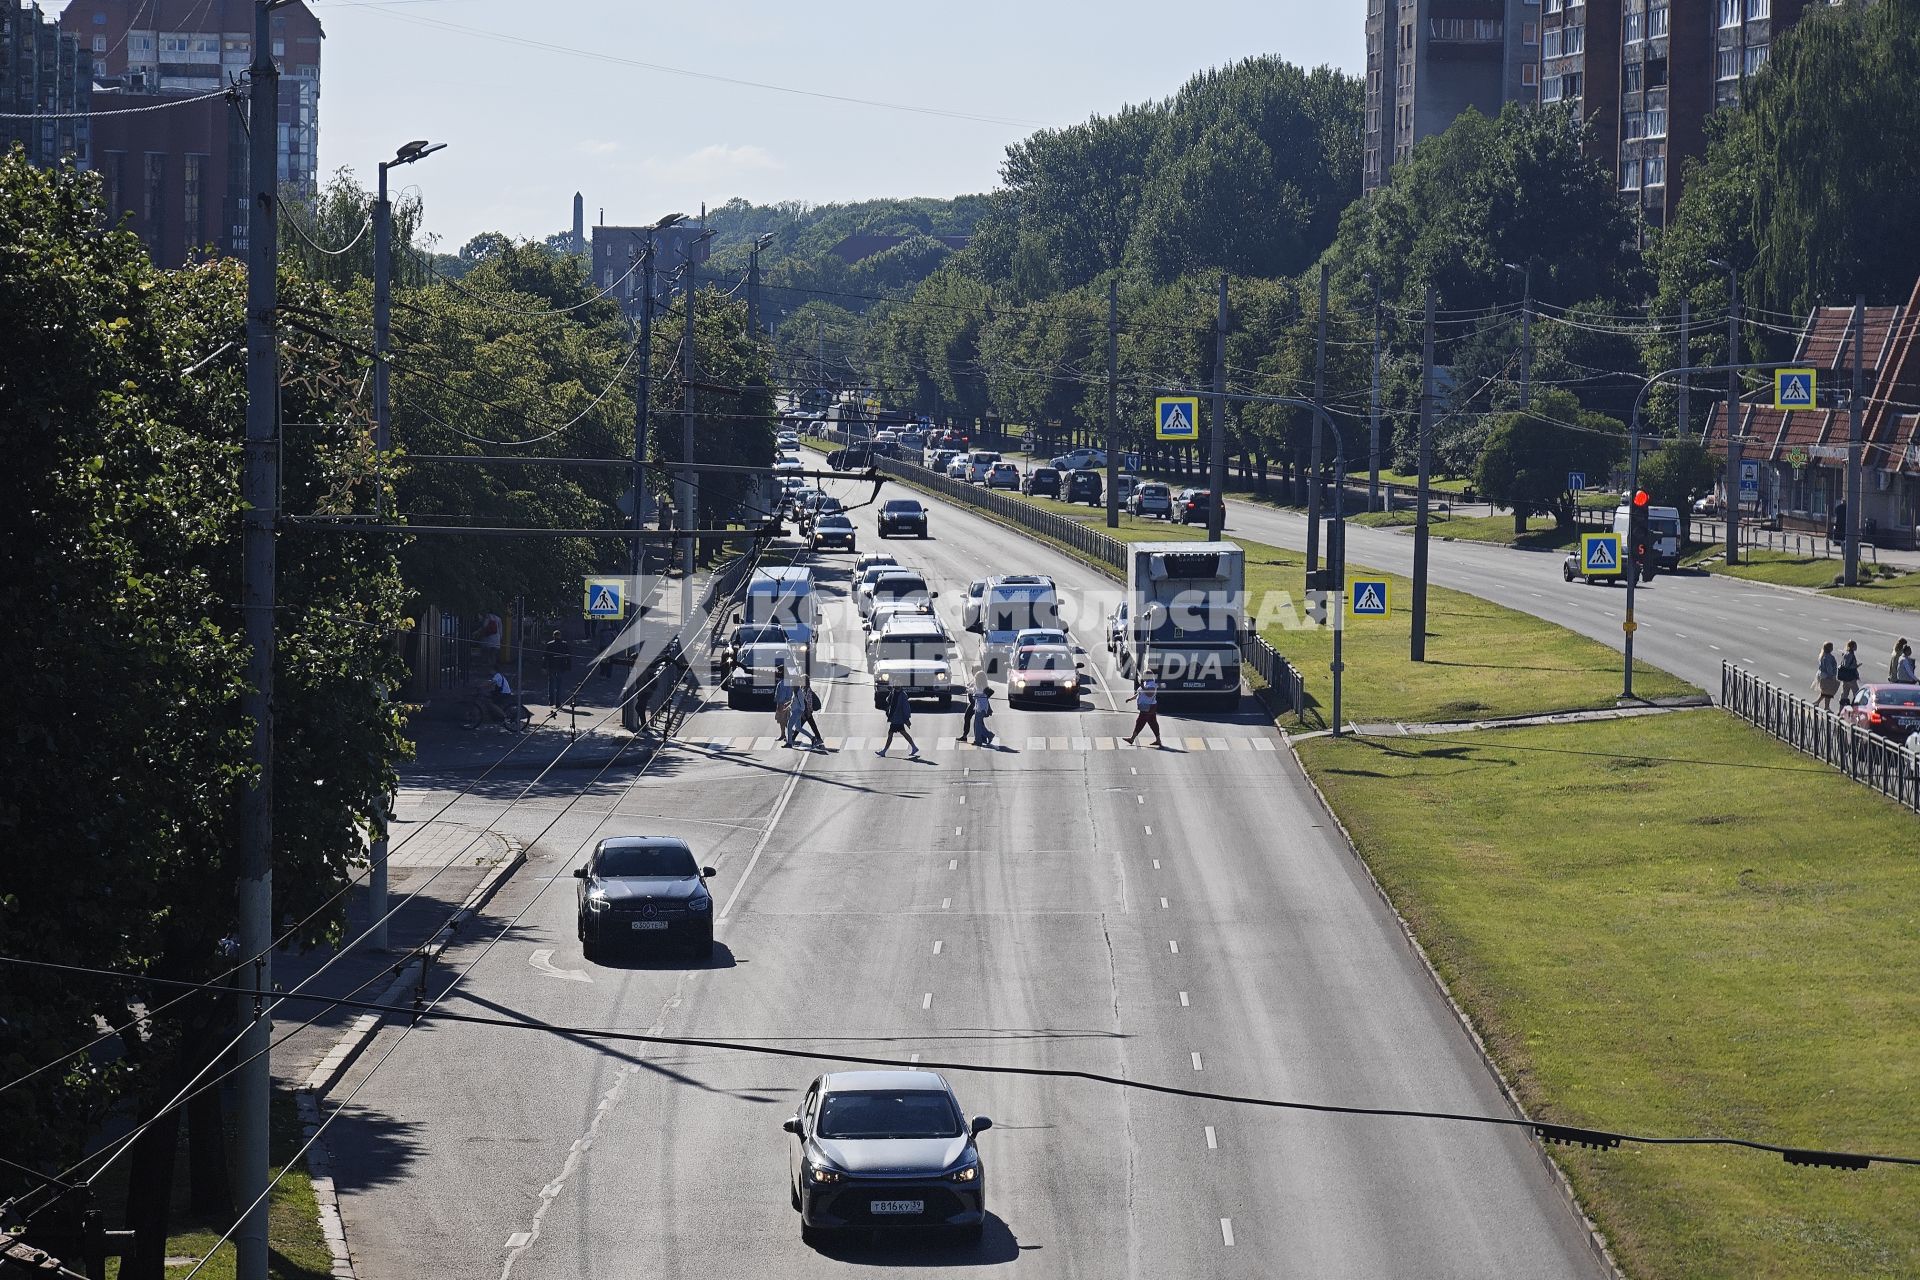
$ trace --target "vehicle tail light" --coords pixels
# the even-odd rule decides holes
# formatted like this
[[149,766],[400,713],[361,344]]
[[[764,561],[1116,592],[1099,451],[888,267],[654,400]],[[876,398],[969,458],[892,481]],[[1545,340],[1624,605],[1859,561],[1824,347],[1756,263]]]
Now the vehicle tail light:
[[1868,724],[1878,724],[1882,723],[1884,718],[1878,710],[1869,711],[1868,720]]

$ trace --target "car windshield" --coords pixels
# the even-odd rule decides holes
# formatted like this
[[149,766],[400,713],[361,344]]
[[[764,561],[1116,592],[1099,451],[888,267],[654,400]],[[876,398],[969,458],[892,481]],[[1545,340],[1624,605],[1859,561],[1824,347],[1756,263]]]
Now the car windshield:
[[877,579],[872,590],[876,599],[889,598],[899,598],[914,594],[924,594],[929,590],[924,580],[918,577],[903,575],[894,575]]
[[909,500],[892,500],[885,503],[884,511],[899,513],[919,513],[922,509],[919,503]]
[[757,644],[743,649],[739,656],[740,665],[750,669],[769,670],[789,658],[786,645],[787,633],[784,628],[774,628],[777,633],[773,638],[779,643]]
[[602,847],[596,870],[599,876],[605,878],[688,878],[698,875],[698,868],[691,852],[683,845],[619,844]]
[[1066,634],[1062,631],[1053,629],[1032,629],[1021,632],[1017,638],[1018,643],[1023,647],[1045,645],[1067,646],[1068,642]]
[[1142,497],[1166,497],[1169,491],[1167,487],[1163,485],[1149,484],[1141,486],[1139,491]]
[[785,639],[785,632],[780,626],[767,624],[747,624],[736,628],[733,637],[733,641],[736,647],[759,644],[776,643]]
[[1025,671],[1071,671],[1075,669],[1073,654],[1063,649],[1043,648],[1022,649],[1018,656],[1018,668]]
[[959,1137],[962,1132],[961,1118],[949,1094],[929,1090],[925,1091],[853,1091],[830,1093],[822,1100],[817,1136],[828,1139],[923,1139]]
[[822,528],[851,528],[851,522],[849,518],[842,515],[829,514],[821,517],[819,523]]
[[884,638],[875,643],[874,656],[876,662],[894,661],[943,662],[946,656],[947,646],[945,641],[926,637],[910,638]]

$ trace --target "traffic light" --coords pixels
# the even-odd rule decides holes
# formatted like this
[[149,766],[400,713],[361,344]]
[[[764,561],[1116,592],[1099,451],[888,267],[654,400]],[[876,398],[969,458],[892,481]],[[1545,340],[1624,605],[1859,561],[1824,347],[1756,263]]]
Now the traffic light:
[[1649,530],[1649,496],[1644,490],[1633,493],[1629,509],[1629,520],[1627,536],[1627,553],[1631,564],[1637,571],[1652,563]]

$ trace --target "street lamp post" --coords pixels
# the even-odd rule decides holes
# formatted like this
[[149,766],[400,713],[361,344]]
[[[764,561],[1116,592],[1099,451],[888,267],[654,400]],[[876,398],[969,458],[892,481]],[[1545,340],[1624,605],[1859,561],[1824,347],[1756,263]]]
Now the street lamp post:
[[[392,160],[378,164],[377,198],[374,213],[374,357],[372,383],[376,454],[377,458],[375,504],[376,515],[384,511],[385,457],[391,446],[391,415],[389,383],[392,212],[388,194],[388,169],[413,163],[444,148],[447,144],[415,140],[401,146]],[[378,835],[370,848],[369,909],[372,926],[368,945],[377,952],[388,947],[388,825],[393,807],[389,799],[381,816]]]
[[750,341],[758,339],[759,294],[760,290],[759,257],[762,250],[772,243],[774,233],[766,233],[756,238],[750,250],[748,285],[748,335]]
[[1741,424],[1740,373],[1742,369],[1739,330],[1740,297],[1738,272],[1729,262],[1708,258],[1707,265],[1727,272],[1729,298],[1728,349],[1725,366],[1728,371],[1728,390],[1724,416],[1727,456],[1723,485],[1726,493],[1726,533],[1725,562],[1730,565],[1739,562],[1740,487],[1743,445],[1740,435]]
[[644,496],[646,489],[646,452],[650,429],[652,322],[655,299],[655,234],[682,222],[686,215],[672,212],[647,228],[640,264],[642,278],[637,367],[633,467],[634,508],[633,512],[635,589],[632,596],[638,598],[639,580],[645,571],[645,540],[637,535],[644,529]]

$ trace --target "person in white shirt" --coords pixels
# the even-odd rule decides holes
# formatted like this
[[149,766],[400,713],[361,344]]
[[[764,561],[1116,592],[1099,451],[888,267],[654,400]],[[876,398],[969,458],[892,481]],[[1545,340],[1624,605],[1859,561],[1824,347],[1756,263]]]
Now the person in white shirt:
[[1138,714],[1132,732],[1125,740],[1131,746],[1143,728],[1151,728],[1154,735],[1154,744],[1157,748],[1163,745],[1157,719],[1158,683],[1155,676],[1148,672],[1143,678],[1136,692],[1135,698]]

